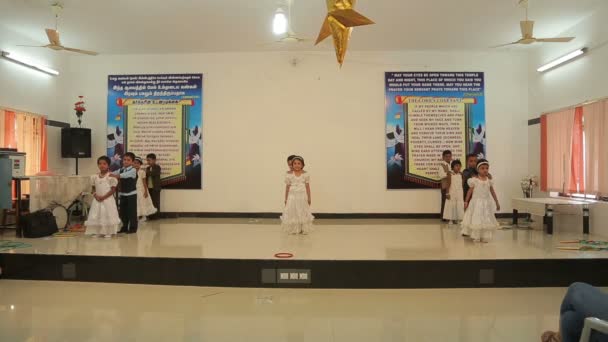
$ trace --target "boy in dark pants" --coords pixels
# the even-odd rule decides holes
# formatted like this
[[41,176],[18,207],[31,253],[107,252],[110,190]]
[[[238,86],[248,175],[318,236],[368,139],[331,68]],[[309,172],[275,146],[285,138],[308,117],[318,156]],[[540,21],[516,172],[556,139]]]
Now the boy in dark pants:
[[156,162],[156,155],[153,153],[149,153],[146,157],[148,165],[146,172],[148,191],[151,197],[153,205],[158,211],[149,218],[153,220],[158,219],[161,211],[160,204],[160,200],[161,184],[160,180],[161,174],[161,168]]
[[120,217],[123,225],[118,233],[128,233],[126,234],[136,233],[138,229],[137,202],[137,192],[136,188],[137,176],[137,171],[132,165],[135,158],[135,154],[128,152],[123,155],[123,166],[121,169],[114,171],[113,176],[119,179]]

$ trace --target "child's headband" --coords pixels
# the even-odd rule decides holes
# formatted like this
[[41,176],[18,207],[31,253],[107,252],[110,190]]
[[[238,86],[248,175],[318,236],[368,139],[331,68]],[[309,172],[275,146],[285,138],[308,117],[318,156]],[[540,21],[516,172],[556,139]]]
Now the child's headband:
[[304,162],[304,161],[303,157],[297,156],[295,156],[292,160],[292,161],[296,160],[300,160],[300,161]]
[[143,159],[140,157],[136,157],[134,160],[139,162],[143,164]]
[[479,169],[482,165],[486,165],[489,166],[489,162],[485,161],[481,161],[483,162],[479,162],[476,167],[477,170],[479,170]]

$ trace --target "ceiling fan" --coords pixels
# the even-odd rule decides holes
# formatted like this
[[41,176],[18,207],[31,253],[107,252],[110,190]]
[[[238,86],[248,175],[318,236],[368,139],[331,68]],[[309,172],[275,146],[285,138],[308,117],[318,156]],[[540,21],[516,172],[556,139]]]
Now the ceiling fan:
[[61,44],[59,33],[57,26],[58,18],[63,8],[60,4],[52,4],[52,10],[55,15],[55,29],[45,29],[49,42],[49,44],[45,45],[38,46],[26,45],[19,45],[17,46],[30,47],[40,47],[49,48],[56,51],[64,50],[67,51],[94,56],[99,54],[97,52],[85,50],[74,48],[66,47]]
[[540,42],[545,43],[564,43],[572,41],[576,37],[567,37],[545,38],[537,38],[533,36],[534,21],[528,20],[528,0],[519,0],[519,5],[525,8],[525,20],[520,22],[520,27],[522,35],[522,38],[514,42],[509,43],[495,46],[492,47],[495,48],[520,44],[527,45]]
[[286,34],[282,37],[275,41],[275,43],[287,43],[289,44],[294,43],[298,43],[310,41],[312,40],[310,39],[298,37],[296,33],[292,30],[292,21],[291,12],[292,4],[293,0],[286,0],[287,8],[287,30]]

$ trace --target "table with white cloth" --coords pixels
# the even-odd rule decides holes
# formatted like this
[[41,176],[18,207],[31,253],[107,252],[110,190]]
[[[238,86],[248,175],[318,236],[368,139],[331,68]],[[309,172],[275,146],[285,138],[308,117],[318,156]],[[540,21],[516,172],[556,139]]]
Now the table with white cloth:
[[513,226],[517,226],[519,212],[525,212],[534,215],[542,216],[544,225],[546,225],[547,234],[553,234],[554,209],[559,206],[581,207],[583,221],[583,234],[589,234],[589,204],[593,204],[593,201],[588,201],[560,198],[512,198],[513,216]]
[[79,195],[84,192],[91,192],[91,187],[90,176],[34,176],[29,177],[30,187],[30,212],[34,212],[38,210],[44,209],[55,203],[59,204],[67,208],[74,200],[78,199]]

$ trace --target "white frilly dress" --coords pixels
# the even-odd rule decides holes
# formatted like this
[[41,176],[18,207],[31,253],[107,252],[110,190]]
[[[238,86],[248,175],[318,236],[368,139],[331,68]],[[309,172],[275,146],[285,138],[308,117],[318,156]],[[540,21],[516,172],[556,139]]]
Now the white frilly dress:
[[299,176],[297,176],[292,172],[286,174],[285,183],[290,186],[286,204],[281,218],[283,230],[290,234],[309,234],[313,229],[312,222],[313,224],[314,217],[311,212],[306,191],[306,184],[310,183],[310,178],[309,174],[304,172]]
[[474,190],[468,206],[465,212],[462,227],[461,234],[469,236],[474,240],[488,240],[492,238],[493,232],[500,227],[495,216],[496,206],[490,190],[493,185],[492,179],[483,180],[476,178],[470,178],[468,181],[469,186]]
[[463,187],[462,180],[463,182],[462,174],[458,173],[458,174],[451,172],[451,179],[449,191],[450,198],[446,200],[444,210],[443,219],[453,221],[461,221],[464,216],[464,200]]
[[[112,235],[117,233],[122,224],[118,212],[114,196],[110,196],[101,202],[93,200],[87,219],[85,223],[86,228],[85,235]],[[95,187],[95,193],[100,196],[106,195],[112,188],[118,186],[118,180],[108,175],[102,177],[99,175],[91,176],[91,185]]]
[[144,196],[145,192],[143,181],[146,177],[146,173],[144,169],[140,169],[137,173],[138,177],[136,185],[137,195],[137,207],[138,217],[147,216],[153,215],[158,210],[154,207],[151,198],[149,194],[147,198]]

